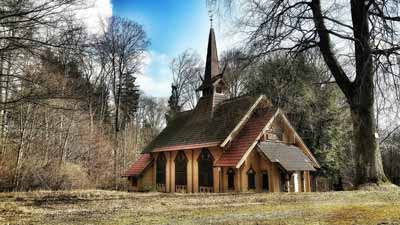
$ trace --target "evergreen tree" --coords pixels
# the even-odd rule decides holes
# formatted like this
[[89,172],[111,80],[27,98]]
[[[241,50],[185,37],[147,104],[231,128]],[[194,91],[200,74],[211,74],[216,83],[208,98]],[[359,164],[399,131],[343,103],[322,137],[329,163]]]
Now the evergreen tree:
[[261,62],[252,67],[245,85],[245,89],[252,95],[265,94],[271,101],[274,106],[279,107],[284,110],[291,122],[300,135],[317,158],[322,168],[318,171],[318,175],[328,178],[328,184],[332,189],[342,182],[342,177],[351,177],[352,172],[351,167],[351,156],[349,139],[351,130],[349,111],[346,104],[337,87],[333,85],[329,82],[329,74],[323,70],[323,66],[318,65],[318,61],[308,56],[299,56],[294,59],[281,55],[277,55]]
[[177,113],[181,111],[181,107],[179,104],[179,98],[178,89],[176,85],[171,85],[171,95],[168,101],[169,110],[166,115],[166,117],[167,123],[168,123],[174,119]]
[[133,119],[138,108],[139,96],[140,96],[138,87],[135,83],[136,79],[134,76],[130,75],[124,75],[122,80],[121,89],[121,99],[120,97],[121,105],[121,128],[125,127],[126,123],[130,122]]

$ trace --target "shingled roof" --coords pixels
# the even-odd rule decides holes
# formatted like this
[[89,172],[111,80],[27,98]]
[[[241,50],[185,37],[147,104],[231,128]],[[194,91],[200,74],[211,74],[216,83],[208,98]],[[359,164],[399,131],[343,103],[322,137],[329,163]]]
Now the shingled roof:
[[143,151],[143,153],[172,150],[190,149],[204,147],[218,146],[230,133],[243,118],[253,105],[257,103],[259,98],[255,97],[246,96],[223,101],[215,107],[215,109],[211,116],[208,114],[203,112],[204,108],[199,105],[193,110],[179,113],[174,120],[170,121],[168,125]]
[[271,162],[275,162],[280,164],[286,171],[315,171],[315,168],[311,165],[311,161],[297,146],[285,144],[286,143],[277,142],[265,141],[267,142],[260,142],[257,146],[260,152],[264,154]]

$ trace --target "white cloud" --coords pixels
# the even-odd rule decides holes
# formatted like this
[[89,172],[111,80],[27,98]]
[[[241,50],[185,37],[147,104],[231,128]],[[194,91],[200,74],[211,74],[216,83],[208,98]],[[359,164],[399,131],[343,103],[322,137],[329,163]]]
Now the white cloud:
[[156,97],[169,97],[171,91],[170,89],[172,81],[172,76],[169,69],[169,65],[171,58],[167,55],[151,51],[145,55],[144,63],[146,64],[142,71],[137,77],[137,81],[139,86],[139,89],[143,91],[146,95]]
[[112,5],[111,0],[87,0],[84,7],[76,13],[78,18],[82,20],[87,27],[89,32],[93,34],[95,34],[99,33],[102,29],[103,24],[105,24],[108,18],[112,17]]

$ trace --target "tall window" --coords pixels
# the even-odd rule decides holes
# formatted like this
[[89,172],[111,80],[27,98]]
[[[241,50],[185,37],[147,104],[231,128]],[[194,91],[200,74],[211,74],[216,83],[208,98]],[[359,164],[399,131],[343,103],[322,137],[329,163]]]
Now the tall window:
[[159,184],[165,184],[166,182],[166,159],[164,153],[160,152],[157,158],[156,165],[156,183]]
[[200,154],[200,155],[198,159],[199,181],[199,186],[210,187],[214,186],[213,185],[213,158],[211,154],[207,149],[203,149]]
[[247,171],[248,181],[248,189],[255,189],[256,185],[255,187],[255,171],[251,168]]
[[262,188],[264,191],[268,191],[269,189],[269,180],[268,173],[269,172],[265,171],[262,174]]
[[229,190],[233,190],[234,188],[234,179],[235,173],[233,169],[231,168],[229,168],[227,172],[228,178],[228,188]]
[[187,185],[187,160],[185,155],[183,151],[180,151],[177,155],[175,159],[175,184],[178,185]]

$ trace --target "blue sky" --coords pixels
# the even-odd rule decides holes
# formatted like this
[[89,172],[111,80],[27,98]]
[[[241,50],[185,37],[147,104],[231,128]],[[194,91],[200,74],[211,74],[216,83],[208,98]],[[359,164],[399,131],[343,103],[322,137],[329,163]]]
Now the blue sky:
[[[206,7],[205,0],[112,0],[113,14],[131,19],[143,25],[146,32],[151,41],[148,55],[146,58],[146,65],[143,70],[143,74],[138,76],[138,83],[146,95],[150,95],[156,97],[168,97],[170,94],[170,85],[172,77],[169,71],[169,62],[175,57],[186,49],[190,48],[196,50],[204,59],[206,52],[208,34],[210,26]],[[217,45],[222,32],[219,32],[219,26],[216,25]],[[223,50],[221,46],[219,53]]]

